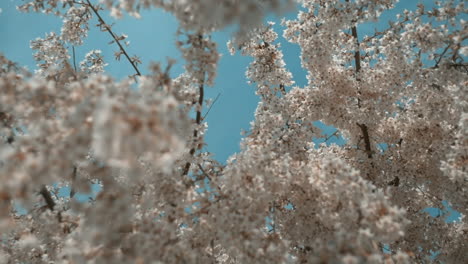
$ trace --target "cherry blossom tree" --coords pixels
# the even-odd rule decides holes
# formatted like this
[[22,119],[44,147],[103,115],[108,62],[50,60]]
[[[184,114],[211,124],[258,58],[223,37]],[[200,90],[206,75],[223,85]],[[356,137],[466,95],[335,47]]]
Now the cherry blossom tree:
[[[384,10],[393,8],[396,0],[301,0],[296,19],[282,21],[284,39],[300,46],[302,66],[306,70],[308,82],[304,87],[294,86],[292,73],[288,71],[272,23],[263,24],[265,15],[294,7],[295,3],[285,0],[206,0],[200,1],[124,0],[28,0],[18,10],[53,14],[63,19],[63,29],[30,42],[38,68],[33,74],[0,55],[0,235],[0,263],[374,263],[461,263],[467,261],[468,147],[468,67],[466,63],[468,28],[463,16],[468,12],[463,1],[438,1],[432,10],[420,4],[416,10],[403,12],[383,30],[371,36],[360,36],[359,25],[377,20]],[[255,87],[260,100],[250,130],[241,142],[241,150],[223,165],[202,150],[207,125],[204,119],[204,89],[215,82],[219,54],[210,34],[233,24],[239,29],[228,44],[232,53],[239,52],[253,59],[245,76]],[[139,70],[140,58],[128,54],[125,48],[126,35],[116,35],[100,14],[105,11],[118,18],[128,13],[139,18],[141,9],[161,8],[173,14],[180,23],[176,44],[185,60],[185,72],[176,78],[169,76],[173,61],[152,64],[150,74],[142,75]],[[77,67],[68,47],[83,45],[89,28],[97,22],[104,34],[110,34],[118,50],[115,57],[127,60],[136,71],[120,83],[104,73],[107,63],[98,50],[91,50]],[[311,140],[321,136],[313,122],[318,120],[337,128],[346,141],[344,146],[315,145]],[[422,211],[428,207],[438,207],[443,200],[447,202],[462,215],[456,223],[446,223],[442,217],[434,218]],[[103,186],[97,197],[88,202],[77,202],[74,194],[88,191],[92,182]],[[57,189],[67,185],[71,190],[69,195],[59,197]],[[196,186],[199,181],[208,182],[207,190],[199,193]],[[375,146],[385,142],[388,147],[381,151]],[[270,229],[265,228],[265,216],[270,218]],[[430,252],[438,251],[439,256],[430,259]]]

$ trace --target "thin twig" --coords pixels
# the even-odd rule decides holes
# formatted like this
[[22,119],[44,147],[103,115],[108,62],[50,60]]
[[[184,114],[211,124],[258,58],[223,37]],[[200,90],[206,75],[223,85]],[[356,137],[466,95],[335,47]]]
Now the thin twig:
[[430,199],[430,200],[436,204],[441,203],[442,201],[442,199],[441,199],[435,195],[434,195],[430,193],[426,192],[423,190],[418,186],[415,187],[422,193],[423,193],[423,195]]
[[136,72],[136,75],[141,76],[141,74],[136,65],[129,56],[126,51],[123,47],[120,42],[112,31],[110,27],[108,26],[100,15],[95,7],[91,4],[90,0],[85,0],[87,1],[90,8],[91,8],[98,18],[99,22],[103,25],[118,45],[120,49],[123,53],[129,62],[133,67]]
[[276,233],[276,219],[275,210],[276,204],[274,200],[272,203],[271,209],[270,207],[270,211],[272,218],[271,217],[272,222],[271,220],[271,224],[272,230],[271,228],[271,233]]
[[218,99],[220,97],[221,93],[218,93],[218,94],[213,102],[210,106],[206,113],[205,114],[202,118],[202,120],[205,120],[205,118],[209,113],[211,109]]
[[436,62],[435,66],[432,67],[434,68],[438,68],[439,63],[440,63],[443,58],[443,57],[450,47],[451,45],[449,44],[440,55],[440,56]]
[[73,62],[75,73],[77,72],[76,59],[75,52],[75,48],[73,45],[72,48]]
[[86,5],[87,7],[88,4],[82,2],[74,1],[70,1],[73,3],[82,5]]
[[[367,42],[371,40],[380,36],[382,36],[391,30],[395,30],[393,29],[400,27],[400,29],[402,25],[407,22],[410,21],[409,18],[405,17],[402,21],[398,21],[393,24],[390,24],[390,27],[384,30],[379,32],[375,32],[374,35],[365,37],[362,41]],[[420,15],[416,16],[419,17],[420,17]],[[391,22],[390,20],[389,24]]]
[[210,176],[206,172],[200,164],[197,164],[199,168],[202,172],[205,177],[208,178],[211,183],[212,181],[212,180]]
[[326,137],[324,142],[327,142],[329,139],[338,134],[339,130],[336,130],[333,134],[329,135],[327,138]]

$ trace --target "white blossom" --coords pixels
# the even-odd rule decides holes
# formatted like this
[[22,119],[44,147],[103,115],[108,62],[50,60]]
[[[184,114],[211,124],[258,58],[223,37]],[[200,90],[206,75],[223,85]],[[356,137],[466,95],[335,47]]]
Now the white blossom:
[[[462,263],[468,256],[466,251],[468,183],[467,163],[468,109],[466,60],[466,21],[461,18],[467,12],[463,0],[438,1],[431,9],[421,3],[415,10],[405,10],[383,29],[370,36],[361,36],[361,24],[381,20],[381,13],[394,7],[396,0],[300,0],[301,7],[295,19],[282,21],[284,39],[299,46],[302,66],[307,73],[308,84],[297,87],[287,65],[272,22],[260,25],[267,13],[284,11],[292,1],[271,0],[221,1],[106,0],[98,1],[31,0],[17,9],[57,15],[63,19],[61,34],[51,33],[30,42],[39,70],[32,74],[0,54],[0,263],[361,263],[412,263],[427,259],[432,252],[437,252],[436,261],[447,263]],[[149,73],[142,75],[135,66],[141,61],[136,55],[128,59],[138,73],[119,82],[107,75],[100,50],[91,50],[76,70],[71,64],[67,45],[81,45],[86,37],[91,15],[109,11],[112,16],[119,18],[126,12],[136,17],[146,14],[139,11],[151,7],[160,8],[174,14],[180,24],[175,43],[185,61],[184,73],[172,79],[173,60],[151,64]],[[216,84],[217,67],[221,56],[212,35],[230,25],[238,28],[228,45],[229,53],[253,57],[244,74],[260,99],[250,129],[243,134],[239,152],[232,155],[224,165],[205,150],[208,124],[204,119],[210,98],[206,98],[205,89]],[[456,223],[447,223],[445,219],[449,205],[461,214]],[[327,137],[314,125],[317,120],[338,130]],[[327,141],[338,134],[347,140],[341,147]],[[439,216],[433,217],[424,212],[428,207],[441,208]],[[126,41],[127,35],[112,35],[115,41]],[[117,58],[128,53],[122,45],[116,54]],[[100,19],[98,26],[105,31],[111,31]],[[313,138],[325,141],[319,145],[313,144]]]
[[104,67],[108,65],[104,62],[103,57],[100,50],[92,50],[85,55],[85,59],[81,62],[80,63],[80,70],[88,74],[93,74],[100,73],[104,72]]
[[83,39],[87,37],[88,32],[89,28],[88,26],[88,22],[91,16],[87,7],[83,6],[78,8],[74,7],[70,8],[65,16],[63,25],[61,30],[61,34],[64,41],[71,43],[73,45],[78,46],[83,44]]

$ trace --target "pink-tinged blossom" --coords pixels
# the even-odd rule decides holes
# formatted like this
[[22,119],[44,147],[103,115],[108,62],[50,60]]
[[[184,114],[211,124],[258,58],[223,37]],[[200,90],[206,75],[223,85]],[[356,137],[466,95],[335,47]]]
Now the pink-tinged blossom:
[[108,65],[104,61],[103,57],[100,50],[92,50],[85,55],[85,59],[81,62],[80,63],[80,70],[88,75],[90,74],[103,73],[104,71],[104,67]]
[[66,14],[63,21],[63,25],[61,31],[61,33],[63,40],[73,45],[78,46],[83,44],[83,41],[87,36],[89,29],[88,22],[91,18],[90,12],[88,8],[84,6],[80,7],[71,7]]
[[70,56],[60,36],[53,32],[46,34],[45,39],[38,38],[32,41],[30,45],[31,49],[36,51],[33,58],[37,61],[38,68],[37,73],[42,74],[48,76],[59,76],[58,72],[62,72],[64,68],[68,66],[68,60]]
[[[223,1],[104,0],[98,1],[36,0],[24,4],[18,9],[59,15],[64,21],[61,34],[51,33],[30,42],[39,70],[32,74],[0,54],[0,234],[0,263],[253,263],[415,263],[438,251],[437,261],[460,263],[468,258],[466,250],[467,218],[467,121],[466,22],[461,17],[466,11],[463,1],[440,1],[431,10],[420,4],[414,11],[405,10],[384,29],[371,36],[360,36],[360,24],[380,19],[380,13],[395,6],[395,0],[301,0],[302,8],[294,20],[283,20],[283,37],[300,47],[302,64],[309,82],[303,87],[294,86],[292,73],[288,70],[272,23],[260,25],[264,15],[271,11],[282,11],[291,1],[271,0]],[[175,43],[185,61],[185,72],[175,78],[171,77],[172,59],[165,64],[152,63],[149,74],[118,82],[105,74],[105,63],[100,51],[91,50],[76,70],[71,65],[67,45],[81,45],[87,34],[89,15],[110,10],[112,16],[121,17],[124,11],[138,17],[141,8],[161,8],[174,14],[180,24]],[[228,44],[229,51],[253,58],[246,71],[247,81],[254,87],[259,100],[254,119],[240,144],[241,149],[223,165],[212,158],[212,154],[204,151],[207,128],[205,89],[216,84],[216,73],[220,55],[211,34],[231,24],[238,26],[239,31]],[[337,133],[348,141],[342,146],[311,143],[313,137],[328,141],[312,123],[318,120],[337,128]],[[445,201],[462,215],[456,223],[447,223],[442,216],[433,218],[423,211],[429,207],[439,208]],[[92,191],[91,184],[98,184],[101,190],[86,202],[77,202],[78,195]],[[58,195],[64,186],[70,189],[70,195]],[[114,35],[114,41],[126,40],[127,35]],[[116,57],[127,54],[124,47],[119,47]],[[98,21],[101,30],[112,30],[102,21]],[[134,55],[128,62],[136,64],[140,60]],[[267,215],[269,228],[264,228]]]

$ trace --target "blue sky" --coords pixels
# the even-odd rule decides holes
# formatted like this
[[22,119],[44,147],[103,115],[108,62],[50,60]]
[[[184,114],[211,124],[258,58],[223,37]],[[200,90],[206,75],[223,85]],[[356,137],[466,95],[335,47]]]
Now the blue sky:
[[[245,76],[245,70],[251,59],[237,54],[231,57],[225,45],[234,29],[228,28],[222,32],[214,33],[213,38],[218,44],[219,50],[222,55],[219,65],[218,76],[214,86],[207,89],[207,98],[214,98],[219,94],[219,98],[207,116],[208,130],[206,138],[207,144],[205,150],[212,152],[217,160],[224,163],[230,155],[239,151],[240,134],[241,130],[248,130],[254,117],[254,112],[258,102],[254,87],[248,85]],[[127,33],[130,44],[127,50],[131,56],[136,55],[142,58],[143,65],[138,66],[143,73],[147,73],[147,67],[150,62],[155,61],[165,63],[168,56],[179,61],[172,71],[173,78],[183,71],[182,66],[183,62],[178,51],[174,45],[177,22],[173,16],[160,10],[143,11],[141,20],[127,16],[121,20],[115,20],[108,16],[107,12],[101,12],[107,23],[116,23],[113,27],[114,32],[118,34]],[[0,52],[4,53],[9,59],[18,62],[32,70],[36,68],[29,44],[30,40],[40,37],[44,37],[46,33],[53,31],[59,33],[61,26],[61,20],[55,16],[35,13],[21,13],[16,10],[15,6],[24,2],[20,0],[1,0],[0,5],[0,34],[4,37],[0,44]],[[102,32],[94,26],[98,21],[93,17],[91,24],[91,29],[84,45],[76,48],[76,56],[79,63],[87,52],[93,49],[101,49],[108,65],[105,70],[117,79],[133,74],[133,70],[127,61],[123,59],[116,61],[113,57],[113,53],[118,49],[115,44],[109,45],[111,38],[107,32]],[[281,38],[282,30],[280,23],[281,17],[270,16],[266,19],[276,21],[275,29],[279,33],[287,67],[293,74],[297,86],[304,86],[306,82],[306,72],[301,68],[299,56],[300,51],[298,46],[290,43]],[[385,12],[380,23],[361,25],[358,30],[360,36],[373,33],[374,28],[385,28],[389,19],[393,19],[398,11],[405,9],[413,9],[419,1],[408,0],[399,2],[395,10]],[[325,134],[329,135],[336,131],[333,127],[322,127]],[[295,18],[295,12],[290,12],[285,16],[290,19]],[[426,4],[432,1],[424,0]],[[335,137],[329,142],[335,142]]]

